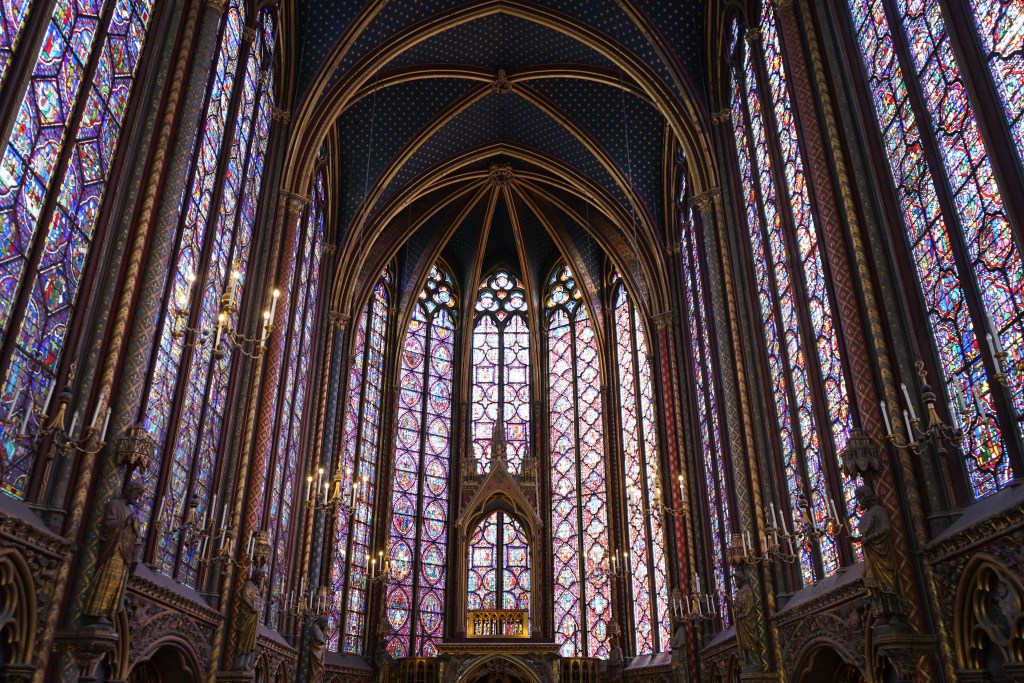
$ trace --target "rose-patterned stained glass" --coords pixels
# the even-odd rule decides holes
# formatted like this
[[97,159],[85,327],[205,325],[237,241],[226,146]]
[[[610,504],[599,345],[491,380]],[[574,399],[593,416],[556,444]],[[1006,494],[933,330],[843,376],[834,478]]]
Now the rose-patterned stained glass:
[[1017,0],[969,0],[970,7],[993,80],[1002,102],[1018,153],[1024,157],[1024,6]]
[[[311,361],[314,352],[324,228],[324,215],[326,208],[325,172],[321,169],[315,176],[311,205],[307,214],[299,251],[301,258],[296,264],[294,293],[287,330],[287,363],[285,367],[284,389],[278,404],[279,424],[268,489],[270,497],[269,511],[264,527],[268,530],[272,550],[269,572],[270,595],[284,595],[292,535],[290,527],[298,482],[298,469],[303,451],[303,430],[315,413],[315,404],[311,404],[311,393],[316,383],[310,375]],[[267,624],[278,629],[281,612],[278,604],[268,604]]]
[[[1016,415],[1024,413],[1024,382],[1021,353],[1024,336],[1024,266],[1003,208],[1002,196],[970,102],[937,3],[926,1],[894,3],[902,30],[893,33],[883,0],[849,0],[854,32],[867,68],[867,79],[905,223],[905,231],[941,363],[950,405],[960,406],[954,418],[966,434],[967,471],[975,497],[980,498],[1006,487],[1012,476],[1001,429],[994,412],[991,381],[982,356],[983,338],[990,333],[1010,355],[1003,366]],[[932,130],[943,169],[930,168],[920,127],[925,124]],[[938,196],[942,182],[947,182],[957,216],[944,215]],[[920,85],[927,112],[915,111],[907,92],[915,83]],[[966,301],[977,290],[987,319],[973,319]],[[913,64],[905,67],[898,60],[894,40],[905,41]],[[959,260],[953,245],[959,241],[969,255],[970,265]]]
[[490,444],[499,409],[503,417],[508,447],[508,465],[510,473],[518,473],[530,443],[530,427],[529,336],[526,296],[521,280],[502,269],[489,277],[481,284],[475,306],[475,324],[473,338],[472,390],[472,432],[473,454],[481,473],[489,470]]
[[[98,51],[94,39],[106,3],[75,5],[57,2],[0,166],[0,334],[14,333],[16,342],[0,396],[0,411],[17,425],[3,427],[3,450],[0,454],[0,492],[23,498],[32,464],[32,454],[11,436],[16,432],[35,433],[46,395],[51,391],[93,239],[151,15],[153,0],[119,0],[111,9],[106,35]],[[5,2],[0,10],[0,80],[5,56],[4,45],[13,46],[28,3]],[[17,329],[7,330],[21,288],[28,288],[24,314]],[[42,232],[37,232],[44,202],[52,189],[57,192],[52,214]],[[61,156],[68,159],[60,184],[51,188],[51,181]],[[68,120],[77,100],[82,94],[86,97],[80,120]],[[90,59],[96,62],[95,74],[84,90],[83,73]],[[39,263],[29,264],[29,255],[38,239],[43,239]]]
[[[682,273],[689,329],[690,355],[693,380],[693,388],[701,448],[714,571],[714,590],[718,592],[719,612],[726,628],[729,624],[729,609],[726,597],[730,594],[725,558],[732,527],[726,489],[728,463],[722,449],[717,392],[715,384],[715,363],[712,353],[713,332],[710,326],[707,304],[704,294],[705,265],[699,230],[684,217],[681,239]],[[681,201],[687,201],[686,197],[681,194]]]
[[363,313],[353,343],[353,362],[350,368],[348,402],[345,412],[340,466],[343,484],[342,496],[346,505],[354,505],[355,514],[350,517],[345,510],[339,510],[335,522],[335,548],[331,572],[334,600],[328,619],[327,635],[330,649],[361,655],[364,646],[371,531],[374,517],[375,489],[382,434],[381,418],[389,309],[387,274],[386,269],[375,286],[371,299]]
[[526,532],[519,521],[501,511],[495,511],[479,522],[470,539],[467,552],[468,582],[467,609],[471,611],[491,609],[514,610],[530,610],[530,549]]
[[[828,417],[833,453],[842,453],[848,445],[851,422],[847,382],[841,361],[842,352],[839,346],[826,276],[801,155],[800,140],[792,104],[772,0],[763,0],[762,9],[763,51],[771,103],[779,143],[780,159],[798,256],[792,267],[795,279],[803,284],[802,298],[808,311],[817,359],[817,373]],[[857,533],[858,510],[854,495],[858,480],[852,477],[842,477],[843,500],[838,502],[845,510],[853,534]],[[821,539],[821,550],[826,576],[838,569],[838,558],[834,548],[829,547],[831,539]],[[815,485],[811,507],[821,523],[827,515],[825,489]],[[806,462],[810,480],[814,482],[824,477],[814,471],[820,464],[809,458]],[[774,255],[780,234],[772,228],[770,241]],[[761,120],[752,112],[755,131]],[[837,462],[836,472],[842,471]]]
[[632,572],[629,582],[637,654],[648,654],[668,650],[670,641],[670,616],[668,612],[668,575],[664,527],[658,514],[645,515],[644,510],[653,510],[655,505],[655,490],[660,481],[657,427],[654,420],[653,383],[645,331],[617,273],[614,300],[616,362],[618,366],[622,452],[625,478],[627,535],[628,545],[626,561]]
[[548,360],[551,466],[554,614],[556,640],[562,643],[562,656],[607,658],[612,583],[606,572],[609,568],[609,539],[599,349],[596,335],[576,281],[568,266],[564,266],[552,276],[546,300],[549,354]]
[[8,0],[0,4],[0,85],[2,85],[14,52],[19,42],[28,12],[31,4],[30,0]]
[[451,276],[439,267],[433,266],[413,311],[402,352],[394,469],[391,498],[392,512],[388,550],[392,567],[398,577],[388,585],[385,600],[388,633],[385,637],[385,646],[393,657],[418,656],[435,656],[443,634],[449,512],[448,508],[451,448],[452,400],[457,302]]

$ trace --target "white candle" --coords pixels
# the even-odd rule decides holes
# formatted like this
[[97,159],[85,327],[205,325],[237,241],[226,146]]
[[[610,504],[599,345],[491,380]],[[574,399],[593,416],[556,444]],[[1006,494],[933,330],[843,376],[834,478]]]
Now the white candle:
[[698,594],[701,593],[701,582],[699,574],[695,574],[696,587],[696,591]]
[[76,411],[73,415],[72,420],[69,431],[68,431],[67,435],[69,439],[73,437],[75,428],[79,417],[79,412]]
[[108,427],[111,414],[111,409],[109,406],[106,411],[101,435],[100,442],[105,442]]
[[15,393],[13,398],[11,401],[9,411],[7,417],[8,421],[12,420],[16,410],[18,400],[20,397],[24,389],[24,385],[20,385]]
[[22,424],[20,428],[19,434],[26,435],[27,433],[29,417],[30,417],[32,411],[32,407],[31,402],[26,408],[24,412],[23,417]]
[[48,415],[49,406],[55,389],[56,381],[50,387],[45,399],[41,415]]
[[914,434],[910,420],[907,410],[903,410],[903,414],[905,425],[908,435],[910,444],[913,445],[915,442]]
[[275,316],[277,303],[280,296],[280,290],[274,288],[273,292],[269,318],[272,324]]
[[160,506],[157,513],[156,520],[158,523],[162,522],[164,515],[166,504],[166,498],[162,496]]
[[222,333],[223,324],[225,316],[222,312],[218,317],[218,321],[216,330],[216,334],[214,348],[216,349],[220,347],[220,344]]
[[965,412],[967,409],[966,405],[958,382],[953,382],[953,389],[956,403],[958,411]]
[[209,518],[214,519],[213,515],[214,515],[216,510],[217,496],[215,493],[212,497],[210,505],[208,507],[208,512],[210,512]]
[[986,338],[995,368],[997,374],[1002,374],[1001,364],[1000,363],[997,354],[996,346],[992,334],[986,334]]
[[220,524],[220,529],[223,530],[226,528],[226,519],[228,511],[228,504],[226,501],[222,509],[222,518]]
[[263,332],[262,341],[266,341],[269,336],[271,324],[270,321],[270,315],[271,315],[269,310],[265,310],[263,314],[264,324]]
[[987,320],[993,345],[993,355],[997,354],[1001,354],[1003,350],[1001,345],[1001,341],[999,337],[998,330],[990,313],[986,311],[985,313]]
[[99,419],[100,413],[105,397],[105,393],[101,392],[98,399],[90,425],[90,428],[94,430],[97,428],[97,424]]
[[192,289],[196,278],[193,273],[189,273],[186,277],[186,282],[187,284],[182,307],[186,314],[188,312],[191,296]]
[[312,476],[307,476],[307,500],[311,500],[312,496],[312,492],[313,480]]
[[883,399],[880,403],[880,406],[883,419],[887,436],[891,436],[892,432],[891,425],[886,403]]
[[984,416],[986,412],[984,408],[980,392],[977,387],[977,385],[972,385],[972,394],[974,398],[977,411],[978,411],[979,415]]
[[909,411],[909,415],[911,419],[915,420],[917,419],[909,393],[905,384],[901,383],[901,389],[904,396],[907,407]]

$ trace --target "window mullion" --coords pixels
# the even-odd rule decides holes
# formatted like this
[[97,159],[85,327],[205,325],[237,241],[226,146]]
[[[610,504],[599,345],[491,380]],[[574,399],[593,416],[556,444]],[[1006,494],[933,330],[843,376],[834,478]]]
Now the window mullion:
[[413,577],[410,610],[410,643],[409,652],[414,656],[420,656],[417,648],[420,586],[420,573],[417,569],[422,561],[421,554],[423,527],[423,521],[425,517],[425,475],[427,431],[427,406],[429,399],[429,386],[431,355],[433,340],[433,321],[435,314],[427,313],[424,317],[425,332],[423,372],[422,377],[422,394],[420,404],[420,420],[419,449],[417,473],[417,512],[415,522],[415,534],[414,549],[412,561],[414,573]]
[[[821,495],[832,495],[838,475],[836,471],[835,436],[832,431],[828,405],[822,390],[822,373],[816,338],[808,307],[806,272],[803,266],[805,260],[796,243],[792,200],[785,178],[784,161],[778,136],[778,124],[775,114],[775,100],[770,85],[762,45],[761,28],[758,32],[758,40],[749,42],[761,98],[761,114],[764,120],[768,153],[772,161],[772,181],[777,198],[776,209],[780,214],[785,262],[781,266],[788,271],[792,304],[797,313],[799,337],[803,347],[803,359],[812,400],[811,410],[815,421],[825,491],[816,491]],[[813,520],[815,512],[814,494],[816,490],[810,478],[806,443],[802,453],[802,476],[807,503]],[[823,550],[819,539],[813,540],[819,577],[826,575]],[[822,304],[832,306],[832,298],[827,298]],[[840,552],[838,560],[840,564],[845,553]],[[816,246],[820,254],[822,249],[820,241]],[[789,83],[785,81],[781,87],[788,88]],[[764,244],[772,244],[769,236]],[[782,293],[776,282],[776,292]]]
[[577,528],[576,542],[579,559],[579,608],[581,629],[580,640],[580,651],[583,657],[589,656],[587,645],[587,635],[589,631],[587,620],[587,591],[586,556],[584,549],[583,493],[582,488],[583,483],[581,462],[582,454],[581,424],[582,416],[580,400],[578,339],[576,332],[576,321],[573,316],[566,310],[566,318],[569,329],[570,363],[572,378],[572,414],[574,426],[574,470],[575,476]]
[[941,211],[942,218],[945,222],[969,312],[978,354],[988,380],[988,389],[994,405],[1007,454],[1018,477],[1024,469],[1024,446],[1021,435],[1022,427],[1015,415],[1008,388],[993,379],[997,373],[990,353],[985,352],[982,341],[985,331],[986,312],[972,259],[966,243],[965,231],[953,197],[954,193],[945,164],[938,151],[939,147],[932,124],[932,117],[921,89],[918,70],[910,54],[905,34],[897,28],[903,25],[903,19],[890,0],[881,0],[885,9],[890,37],[896,57],[903,72],[907,98],[913,110],[922,144],[922,152],[930,170]]
[[[785,338],[785,331],[779,294],[780,290],[769,249],[770,239],[767,229],[768,221],[763,193],[758,178],[764,169],[753,168],[753,162],[757,158],[749,104],[749,86],[746,82],[742,67],[738,67],[735,76],[740,84],[740,98],[744,119],[742,123],[748,145],[747,152],[752,168],[751,188],[758,206],[759,222],[757,229],[765,262],[763,267],[771,290],[771,314],[774,319],[778,336],[777,342],[782,365],[781,372],[789,410],[788,420],[791,432],[795,437],[793,457],[796,461],[797,477],[804,490],[808,490],[804,444],[805,437],[797,416],[800,405],[792,383],[791,370],[793,364]],[[796,511],[791,500],[792,492],[788,490],[789,477],[785,474],[787,455],[780,449],[782,457],[783,481],[787,483],[787,490],[779,495],[780,508],[789,509],[788,517],[792,520]],[[824,575],[819,552],[815,544],[813,552],[816,576]],[[751,253],[752,259],[756,260],[758,255]]]
[[[64,178],[81,124],[85,108],[103,50],[116,0],[110,0],[103,9],[82,74],[72,107],[72,112],[67,118],[57,161],[47,179],[40,182],[45,189],[43,201],[31,235],[31,241],[17,286],[17,293],[12,303],[8,319],[3,327],[3,337],[0,341],[0,377],[7,377],[16,344],[32,290],[31,284],[37,274],[46,241],[46,229],[56,209],[60,189],[54,186]],[[12,129],[16,121],[22,100],[18,98],[8,98],[13,100],[11,119],[5,135],[1,138],[4,148],[9,148]],[[29,62],[22,91],[27,98],[38,57],[38,51]],[[23,179],[38,178],[37,172],[32,167],[32,159],[26,159]],[[44,37],[52,19],[47,15],[42,28]],[[19,231],[26,227],[17,222],[11,229]],[[70,44],[66,47],[66,52],[71,52],[72,48]]]

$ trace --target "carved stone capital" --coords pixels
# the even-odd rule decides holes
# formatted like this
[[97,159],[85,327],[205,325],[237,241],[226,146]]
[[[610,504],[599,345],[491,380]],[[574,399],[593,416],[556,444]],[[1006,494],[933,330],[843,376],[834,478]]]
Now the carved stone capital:
[[713,188],[693,198],[693,203],[701,214],[702,218],[706,219],[717,210],[720,205],[721,197],[721,192],[719,188]]
[[882,633],[876,628],[874,643],[878,655],[888,660],[894,666],[899,681],[914,681],[915,673],[924,657],[935,651],[935,640],[930,636],[911,632],[899,633]]
[[760,44],[763,37],[763,30],[759,27],[751,27],[746,30],[745,37],[746,42],[751,45]]
[[514,174],[511,164],[505,163],[494,163],[489,167],[488,176],[488,181],[493,185],[499,187],[504,187],[510,184],[514,179]]
[[329,321],[332,327],[337,330],[346,330],[351,320],[351,316],[350,315],[335,311],[331,311],[329,314]]
[[773,0],[773,4],[775,5],[776,9],[782,10],[791,7],[793,4],[793,0]]
[[242,40],[250,45],[254,43],[257,35],[255,29],[247,26],[242,28]]
[[226,5],[226,0],[205,0],[205,5],[211,9],[218,12],[223,12]]
[[717,112],[713,112],[710,116],[710,118],[712,125],[720,125],[728,122],[731,118],[731,110],[727,108]]
[[663,330],[668,327],[673,317],[672,311],[667,311],[663,312],[652,314],[652,321],[654,322],[656,329]]
[[311,203],[311,198],[285,191],[281,191],[281,199],[288,214],[289,218],[295,218]]
[[290,111],[284,110],[277,107],[273,107],[271,112],[273,121],[287,125],[290,121],[291,115]]

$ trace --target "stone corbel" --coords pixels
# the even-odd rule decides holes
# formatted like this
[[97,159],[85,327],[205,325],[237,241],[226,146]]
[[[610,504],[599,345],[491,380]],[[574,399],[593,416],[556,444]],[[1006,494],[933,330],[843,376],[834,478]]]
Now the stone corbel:
[[877,628],[874,637],[874,644],[878,658],[884,658],[891,663],[896,674],[898,683],[912,683],[915,679],[915,674],[924,658],[936,651],[936,644],[934,638],[928,635],[911,632],[878,633]]
[[115,651],[119,641],[119,636],[110,629],[100,629],[84,628],[79,629],[60,631],[55,636],[55,643],[57,647],[66,651],[74,661],[80,683],[90,683],[97,680],[98,669],[100,664]]

